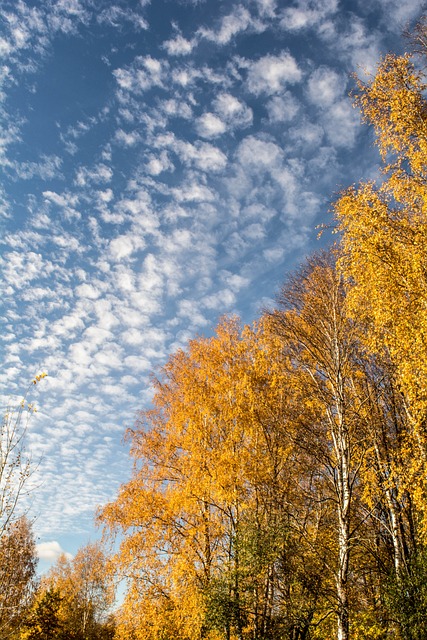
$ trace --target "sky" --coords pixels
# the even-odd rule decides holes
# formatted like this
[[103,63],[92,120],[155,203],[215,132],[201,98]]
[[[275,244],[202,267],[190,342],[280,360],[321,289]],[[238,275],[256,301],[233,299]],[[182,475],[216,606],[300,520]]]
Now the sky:
[[355,72],[366,78],[386,52],[403,50],[402,30],[419,17],[423,3],[415,0],[150,0],[2,0],[0,18],[0,215],[1,347],[0,390],[3,398],[22,396],[35,374],[49,373],[28,395],[39,406],[28,427],[27,448],[36,464],[28,507],[34,524],[43,569],[63,551],[74,555],[78,547],[100,536],[93,519],[97,507],[114,498],[121,483],[128,481],[132,467],[122,435],[134,424],[136,412],[149,406],[151,394],[150,378],[177,348],[196,335],[210,335],[223,314],[238,314],[245,323],[254,321],[272,300],[287,275],[309,255],[335,240],[329,232],[318,239],[318,225],[331,223],[330,205],[342,189],[359,180],[377,177],[378,156],[371,135],[348,96]]

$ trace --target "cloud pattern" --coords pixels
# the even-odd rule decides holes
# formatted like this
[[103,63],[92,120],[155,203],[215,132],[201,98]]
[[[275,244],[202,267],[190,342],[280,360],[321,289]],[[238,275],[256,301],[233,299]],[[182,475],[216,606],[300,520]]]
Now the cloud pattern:
[[[236,312],[249,322],[274,295],[286,272],[320,244],[316,242],[316,225],[326,220],[330,200],[340,187],[374,174],[377,160],[347,96],[353,70],[373,70],[383,52],[398,45],[400,30],[417,17],[420,3],[377,0],[369,5],[334,0],[283,2],[271,0],[207,3],[134,2],[94,3],[90,0],[6,0],[0,42],[0,115],[1,119],[0,152],[4,178],[0,193],[3,361],[0,376],[3,394],[20,394],[33,376],[43,369],[49,372],[37,394],[40,409],[31,422],[27,442],[34,459],[39,459],[30,508],[36,519],[40,556],[53,559],[66,540],[69,549],[93,533],[94,508],[111,498],[130,472],[127,452],[121,441],[125,427],[133,424],[136,411],[150,405],[150,373],[196,334],[209,333],[221,314]],[[356,153],[363,159],[354,166]]]

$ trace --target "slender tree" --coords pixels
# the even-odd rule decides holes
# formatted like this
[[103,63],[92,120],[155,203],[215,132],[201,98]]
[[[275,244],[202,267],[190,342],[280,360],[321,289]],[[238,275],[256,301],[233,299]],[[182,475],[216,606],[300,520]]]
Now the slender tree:
[[[35,410],[34,404],[27,402],[28,389],[24,397],[18,401],[11,398],[3,412],[0,428],[0,539],[8,530],[11,524],[23,514],[18,508],[19,503],[28,487],[28,483],[31,473],[31,459],[24,448],[29,417]],[[30,387],[36,384],[48,374],[43,373],[36,376],[32,381]]]
[[334,207],[339,228],[342,233],[340,267],[348,285],[348,301],[353,317],[363,321],[365,329],[364,341],[370,351],[392,364],[397,387],[403,398],[408,421],[402,453],[406,451],[407,487],[425,521],[426,505],[423,497],[425,492],[427,429],[427,396],[425,392],[427,376],[427,325],[426,321],[427,279],[425,248],[427,241],[427,221],[425,205],[427,197],[427,105],[425,97],[426,87],[422,73],[417,71],[410,55],[401,57],[390,54],[384,58],[375,75],[367,84],[359,82],[355,99],[366,121],[373,126],[383,162],[384,179],[379,186],[372,183],[363,183],[344,192]]
[[317,461],[317,472],[325,481],[322,487],[323,499],[335,503],[336,522],[335,537],[337,552],[334,571],[336,588],[337,640],[348,640],[350,611],[349,593],[350,560],[355,520],[354,497],[365,450],[365,443],[361,440],[359,430],[358,404],[354,392],[357,381],[358,341],[356,328],[346,315],[344,287],[342,280],[335,267],[335,255],[326,253],[309,259],[305,267],[285,283],[278,297],[279,309],[272,316],[278,333],[283,339],[285,349],[290,355],[293,374],[301,389],[298,436],[300,443]]

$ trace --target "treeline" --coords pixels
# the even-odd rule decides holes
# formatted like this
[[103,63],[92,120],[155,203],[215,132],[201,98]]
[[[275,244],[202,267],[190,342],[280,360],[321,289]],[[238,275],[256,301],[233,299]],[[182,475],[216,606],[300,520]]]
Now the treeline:
[[[427,25],[422,19],[412,34],[413,55],[386,56],[369,83],[358,82],[354,97],[366,122],[373,127],[383,164],[382,181],[361,184],[345,191],[334,205],[337,242],[330,251],[313,256],[283,284],[274,309],[266,310],[252,326],[242,326],[236,317],[222,319],[211,338],[197,338],[172,356],[154,379],[153,407],[141,413],[135,428],[128,433],[134,465],[132,478],[120,488],[117,499],[101,509],[98,517],[107,537],[117,541],[117,551],[106,559],[98,547],[83,549],[72,562],[62,558],[27,600],[26,613],[13,637],[139,640],[360,640],[422,640],[427,637],[427,108],[425,76],[415,65],[419,52],[425,57]],[[113,577],[126,580],[124,599],[111,619],[107,619]],[[56,632],[45,625],[44,609],[57,621]],[[6,608],[0,594],[0,624]],[[10,528],[1,535],[2,542],[14,533]]]
[[[373,126],[383,165],[380,183],[366,182],[345,191],[334,205],[337,241],[331,252],[313,256],[283,284],[275,306],[251,326],[241,327],[237,318],[223,318],[213,337],[192,339],[187,349],[173,354],[154,380],[153,408],[141,413],[135,429],[128,432],[134,464],[133,477],[121,487],[117,500],[101,509],[100,518],[111,535],[118,534],[122,543],[112,563],[127,580],[125,600],[117,615],[117,637],[138,639],[293,640],[348,638],[420,640],[427,637],[426,475],[427,471],[427,122],[426,84],[412,57],[387,55],[369,83],[358,81],[354,99],[367,123]],[[421,20],[411,39],[426,54],[426,22]]]

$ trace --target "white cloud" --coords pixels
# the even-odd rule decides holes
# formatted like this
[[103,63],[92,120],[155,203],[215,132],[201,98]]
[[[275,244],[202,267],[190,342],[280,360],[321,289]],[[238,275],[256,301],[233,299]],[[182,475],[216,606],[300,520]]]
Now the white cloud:
[[55,335],[64,337],[67,339],[72,336],[77,332],[82,330],[84,328],[84,324],[80,316],[80,313],[77,312],[73,314],[65,315],[61,318],[51,325],[50,331]]
[[63,553],[67,559],[71,559],[73,557],[71,553],[65,552],[57,541],[50,541],[37,544],[36,549],[37,555],[39,559],[51,562],[56,561]]
[[246,288],[250,284],[250,280],[246,277],[242,276],[237,273],[233,273],[228,271],[223,271],[221,274],[221,278],[229,287],[231,289],[236,292],[243,288]]
[[0,55],[4,58],[5,58],[9,55],[12,50],[12,44],[5,39],[4,37],[0,37]]
[[393,30],[400,35],[403,30],[407,27],[408,23],[419,16],[421,3],[417,0],[405,0],[405,2],[401,2],[400,0],[373,0],[372,5],[377,5],[382,12],[384,17],[383,20],[388,28],[392,27]]
[[263,255],[268,262],[272,263],[276,263],[281,262],[285,253],[285,246],[277,246],[279,247],[274,247],[263,250]]
[[175,117],[182,118],[188,120],[192,118],[193,114],[192,107],[185,101],[174,98],[170,98],[161,102],[160,107],[163,113],[170,117]]
[[127,294],[135,290],[135,274],[133,270],[124,265],[119,265],[115,267],[114,272],[113,278],[116,286],[120,291]]
[[275,123],[283,123],[292,121],[298,113],[301,107],[297,99],[289,92],[285,92],[283,95],[277,96],[273,96],[269,101],[266,106],[268,113],[270,122]]
[[223,17],[219,26],[218,30],[203,28],[199,29],[198,35],[214,42],[219,45],[224,45],[229,43],[231,39],[240,33],[245,31],[250,28],[256,31],[262,31],[263,27],[262,23],[253,20],[248,10],[240,4],[229,14]]
[[58,0],[53,6],[53,10],[48,16],[49,27],[55,31],[60,31],[67,34],[75,33],[80,23],[87,24],[89,21],[91,16],[90,12],[83,7],[79,0]]
[[339,74],[332,69],[325,67],[318,67],[311,75],[309,79],[307,88],[309,99],[313,104],[323,108],[327,108],[343,95],[346,85],[345,79]]
[[195,124],[197,132],[201,137],[208,138],[214,138],[219,136],[223,134],[226,130],[226,125],[219,117],[212,113],[205,113],[197,119]]
[[78,197],[74,194],[67,192],[62,193],[64,194],[57,194],[56,192],[48,191],[44,191],[42,195],[48,201],[54,204],[63,209],[64,216],[69,220],[73,218],[80,219],[81,215],[75,208],[78,202]]
[[213,310],[217,310],[218,312],[223,313],[236,303],[236,297],[234,293],[229,289],[223,289],[213,294],[206,296],[204,296],[201,300],[202,305],[207,309]]
[[217,172],[223,170],[227,163],[227,156],[218,148],[209,143],[198,141],[194,144],[182,141],[175,141],[173,147],[182,162],[189,166],[194,166],[202,171],[211,172]]
[[359,114],[353,109],[349,100],[341,100],[330,107],[325,118],[324,126],[329,140],[332,145],[339,147],[352,147],[356,140],[357,133],[360,127],[360,119]]
[[129,22],[136,28],[146,30],[149,28],[148,22],[139,14],[136,12],[128,9],[124,9],[116,5],[113,5],[97,13],[96,19],[99,24],[107,24],[113,27],[119,28],[125,22]]
[[99,198],[102,203],[108,203],[112,200],[114,196],[113,192],[111,188],[109,188],[103,191],[98,191],[97,194]]
[[131,355],[124,358],[124,367],[126,370],[134,372],[135,374],[140,373],[148,372],[152,371],[153,365],[152,361],[143,355],[139,356]]
[[221,93],[214,101],[213,106],[217,114],[224,120],[233,127],[246,127],[252,124],[253,118],[252,109],[229,93]]
[[116,69],[113,73],[120,88],[125,91],[141,94],[154,86],[163,86],[164,66],[166,63],[156,59],[149,55],[145,56],[137,56],[128,69],[120,68]]
[[276,7],[277,9],[277,4],[276,0],[256,0],[256,4],[261,15],[271,18],[275,17]]
[[84,283],[76,287],[75,292],[78,297],[94,300],[100,297],[101,291],[97,288],[91,284]]
[[127,345],[134,346],[138,346],[142,345],[145,341],[145,333],[135,328],[131,328],[126,331],[122,333],[122,341]]
[[109,246],[109,251],[111,258],[115,261],[119,261],[128,258],[137,250],[143,248],[145,244],[142,238],[138,237],[131,233],[124,234],[110,241]]
[[259,242],[265,237],[266,233],[264,227],[259,223],[253,223],[242,229],[241,233],[243,238],[250,241],[255,241]]
[[[38,177],[45,180],[61,177],[61,173],[62,159],[58,156],[54,155],[48,156],[43,154],[38,162],[29,161],[12,163],[12,167],[15,171],[18,177],[24,180],[29,180],[35,177]],[[6,134],[6,143],[10,143],[9,134]],[[3,145],[4,141],[0,139],[0,150]]]
[[92,168],[94,169],[90,169],[86,167],[80,167],[76,173],[75,184],[79,186],[85,186],[89,183],[93,182],[97,184],[102,183],[106,183],[110,182],[113,176],[113,172],[112,169],[103,163],[99,163]]
[[285,8],[282,12],[281,26],[284,30],[297,31],[314,26],[318,27],[324,19],[336,13],[338,6],[338,0],[299,0],[297,6]]
[[18,289],[24,288],[33,280],[40,277],[41,274],[48,276],[54,268],[52,264],[48,261],[44,261],[41,254],[31,251],[24,253],[15,251],[4,254],[3,258],[0,255],[0,262],[3,266],[2,273],[4,282]]
[[136,145],[140,140],[140,136],[138,132],[134,131],[130,132],[126,132],[122,129],[117,129],[115,136],[115,140],[120,144],[126,147],[131,147]]
[[0,49],[4,57],[17,58],[20,51],[32,46],[37,42],[38,47],[43,50],[47,43],[46,35],[47,31],[47,27],[42,10],[35,7],[30,8],[22,2],[18,2],[16,7],[15,12],[4,10],[2,15],[3,19],[4,35],[0,40]]
[[121,349],[116,345],[110,343],[106,343],[93,357],[93,364],[95,367],[99,364],[102,368],[102,371],[105,372],[110,369],[113,369],[118,372],[122,367],[123,358]]
[[174,166],[166,151],[164,149],[159,155],[155,156],[152,154],[150,154],[146,165],[146,169],[150,175],[156,176],[164,171],[169,170],[173,170]]
[[374,72],[381,56],[381,32],[369,31],[363,19],[356,15],[348,22],[343,26],[340,22],[330,22],[325,25],[320,35],[325,43],[335,51],[337,56],[340,61],[346,61],[350,70],[359,74],[366,72],[370,73]]
[[163,47],[169,55],[174,56],[189,55],[192,51],[196,42],[185,39],[180,33],[175,38],[168,40],[163,43]]
[[247,136],[240,144],[236,153],[239,161],[247,170],[256,171],[262,168],[271,170],[281,164],[283,160],[283,151],[278,145],[273,142],[263,140],[253,136]]
[[56,295],[54,291],[50,288],[36,287],[31,287],[30,289],[26,290],[22,293],[22,299],[26,301],[33,302],[42,300],[48,298],[54,298]]
[[79,367],[88,367],[92,362],[92,357],[89,352],[87,346],[81,343],[75,343],[70,346],[68,353],[68,358],[71,362]]
[[[308,149],[318,148],[321,144],[324,133],[323,127],[319,124],[311,122],[305,119],[301,119],[289,132],[289,135],[292,140],[297,142],[300,147],[302,143],[304,152],[308,152]],[[328,111],[326,118],[329,118],[329,113]]]
[[179,188],[172,189],[172,192],[178,202],[207,202],[215,200],[215,196],[211,189],[204,185],[193,181],[183,185]]
[[185,299],[178,302],[178,310],[177,314],[179,317],[188,319],[193,327],[207,326],[208,322],[207,318],[204,316],[199,307],[199,303],[193,300]]
[[253,93],[257,95],[264,93],[269,95],[281,92],[287,84],[294,84],[300,82],[302,77],[302,73],[294,57],[288,52],[284,51],[279,56],[267,55],[254,62],[249,65],[247,85],[249,90]]

